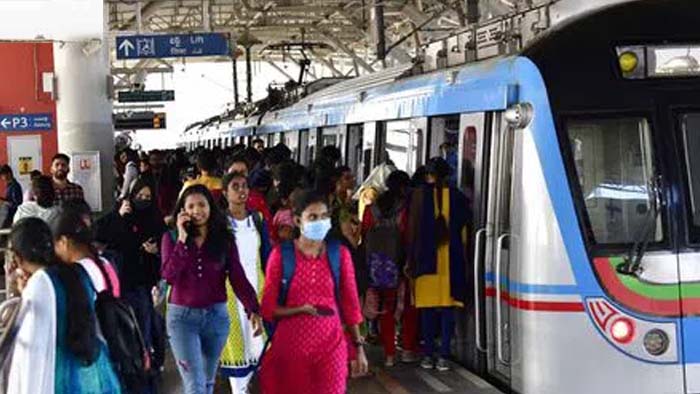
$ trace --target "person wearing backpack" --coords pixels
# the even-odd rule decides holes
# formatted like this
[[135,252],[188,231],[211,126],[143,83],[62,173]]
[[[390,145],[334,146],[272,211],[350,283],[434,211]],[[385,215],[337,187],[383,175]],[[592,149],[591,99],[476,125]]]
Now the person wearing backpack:
[[253,325],[252,330],[259,331],[262,321],[258,314],[259,306],[255,290],[248,281],[240,262],[236,243],[230,230],[227,217],[217,206],[211,192],[203,185],[193,185],[184,190],[175,206],[176,230],[162,235],[162,276],[172,287],[166,314],[166,324],[171,346],[179,373],[183,381],[185,394],[209,394],[213,393],[219,361],[229,333],[230,319],[227,307],[226,283],[227,279]]
[[147,380],[151,371],[150,364],[150,352],[144,341],[139,322],[128,303],[120,299],[121,289],[117,274],[111,263],[103,256],[99,256],[93,242],[93,231],[83,209],[78,206],[63,206],[59,213],[51,222],[56,254],[63,263],[80,266],[86,273],[95,297],[95,310],[99,323],[99,333],[106,341],[110,358],[124,390],[130,393],[138,393],[148,390]]
[[26,218],[15,223],[10,234],[10,241],[13,263],[20,272],[21,306],[15,326],[16,334],[9,375],[6,389],[8,394],[54,394],[93,393],[118,394],[122,392],[118,378],[110,362],[106,345],[100,336],[96,319],[93,290],[87,273],[78,264],[60,264],[54,253],[54,238],[48,225],[39,218]]
[[262,313],[266,321],[275,325],[269,348],[263,358],[260,373],[261,391],[266,394],[306,394],[310,393],[345,394],[348,374],[348,347],[344,336],[343,323],[351,333],[351,344],[358,349],[358,361],[354,364],[357,374],[367,373],[367,359],[362,347],[364,342],[358,327],[362,320],[350,252],[336,240],[326,240],[326,236],[331,228],[331,222],[327,196],[310,190],[306,190],[295,195],[294,206],[295,221],[302,233],[296,241],[284,243],[273,250],[268,261],[262,303]]
[[386,179],[386,191],[380,195],[375,204],[371,205],[365,210],[362,226],[366,262],[369,273],[369,286],[379,299],[379,324],[380,338],[385,354],[385,366],[390,367],[395,366],[396,342],[396,320],[403,317],[402,326],[403,353],[402,360],[409,362],[416,361],[414,355],[417,350],[416,329],[417,321],[410,315],[401,313],[406,302],[405,292],[407,281],[403,274],[406,256],[403,241],[405,230],[405,215],[407,195],[410,179],[408,174],[402,171],[394,171]]
[[[246,204],[248,199],[249,189],[245,174],[236,172],[225,175],[222,182],[224,194],[227,202],[227,214],[237,248],[240,261],[248,281],[253,287],[260,299],[264,283],[264,271],[263,266],[266,261],[271,249],[269,234],[266,223],[261,213],[247,209]],[[233,394],[248,394],[248,385],[257,366],[264,347],[264,341],[261,327],[255,332],[248,323],[244,308],[238,301],[231,287],[227,286],[228,311],[231,318],[230,333],[221,357],[221,374],[229,377]]]

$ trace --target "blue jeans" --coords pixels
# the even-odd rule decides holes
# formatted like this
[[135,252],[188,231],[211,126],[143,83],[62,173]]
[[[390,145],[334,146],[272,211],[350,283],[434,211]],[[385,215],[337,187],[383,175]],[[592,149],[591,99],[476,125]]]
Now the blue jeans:
[[424,347],[425,356],[433,357],[435,353],[435,337],[438,332],[438,324],[440,328],[441,342],[439,356],[443,358],[449,357],[451,352],[451,343],[455,328],[455,313],[454,308],[445,307],[447,308],[430,308],[420,309],[422,321],[421,322],[421,329],[423,333]]
[[166,321],[170,344],[177,364],[178,370],[183,380],[185,394],[212,394],[214,387],[220,356],[228,336],[230,324],[226,303],[219,303],[207,308],[192,308],[169,304],[167,310]]

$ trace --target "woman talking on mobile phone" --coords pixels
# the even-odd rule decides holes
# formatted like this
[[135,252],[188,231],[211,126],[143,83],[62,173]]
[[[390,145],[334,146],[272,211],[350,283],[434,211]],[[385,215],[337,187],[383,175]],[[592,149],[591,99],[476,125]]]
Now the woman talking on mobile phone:
[[[262,362],[261,373],[262,392],[266,394],[305,394],[310,393],[345,394],[348,371],[347,360],[348,346],[344,336],[343,325],[349,328],[352,343],[357,349],[357,362],[353,364],[354,373],[360,375],[367,372],[367,361],[363,348],[363,340],[359,332],[359,325],[362,321],[352,259],[349,250],[334,240],[325,240],[331,225],[328,201],[324,195],[313,191],[304,191],[295,196],[294,207],[295,222],[302,232],[299,238],[274,249],[268,260],[262,303],[262,309],[265,319],[276,324],[270,347]],[[289,272],[290,264],[294,264],[290,280],[285,280],[285,272]]]
[[254,331],[258,330],[263,320],[257,315],[259,307],[255,291],[247,280],[239,259],[235,241],[229,229],[226,217],[216,205],[210,191],[203,185],[193,185],[184,190],[175,206],[176,229],[164,235],[162,241],[162,276],[172,287],[166,315],[166,322],[171,346],[186,394],[212,394],[220,356],[229,332],[230,320],[226,305],[227,298],[225,281],[227,277],[235,293],[249,315]]

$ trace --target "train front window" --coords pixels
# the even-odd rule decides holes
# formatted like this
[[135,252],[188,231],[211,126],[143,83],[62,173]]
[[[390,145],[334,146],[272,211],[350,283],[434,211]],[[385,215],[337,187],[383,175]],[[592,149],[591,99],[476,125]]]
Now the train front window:
[[680,119],[682,134],[686,169],[688,181],[689,202],[690,216],[691,220],[689,220],[691,241],[695,243],[700,242],[700,157],[697,153],[700,149],[700,113],[688,113],[682,115]]
[[[628,244],[637,241],[639,229],[643,227],[652,207],[651,195],[648,187],[655,174],[655,169],[650,127],[646,119],[638,118],[579,119],[567,121],[567,129],[577,175],[587,215],[587,222],[589,233],[596,244]],[[660,217],[658,217],[653,241],[662,241],[663,234]]]

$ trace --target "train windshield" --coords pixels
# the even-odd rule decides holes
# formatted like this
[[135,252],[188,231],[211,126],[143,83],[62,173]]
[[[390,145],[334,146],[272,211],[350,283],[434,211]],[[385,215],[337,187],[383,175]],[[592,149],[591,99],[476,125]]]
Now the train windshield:
[[[576,171],[587,215],[588,232],[596,244],[630,244],[637,240],[639,229],[644,226],[653,203],[649,188],[650,182],[655,176],[654,154],[649,123],[645,118],[631,117],[627,118],[610,118],[578,119],[567,121],[567,127],[569,140],[573,154]],[[661,241],[663,236],[660,220],[658,217],[653,241]]]
[[700,152],[700,112],[688,113],[681,115],[680,120],[682,131],[683,145],[688,182],[691,216],[691,235],[696,243],[700,238],[700,155],[697,154]]

